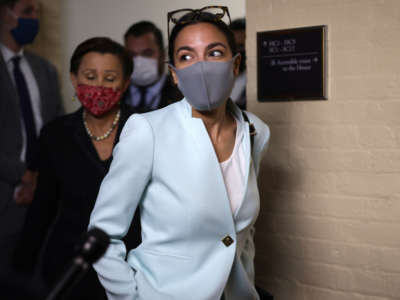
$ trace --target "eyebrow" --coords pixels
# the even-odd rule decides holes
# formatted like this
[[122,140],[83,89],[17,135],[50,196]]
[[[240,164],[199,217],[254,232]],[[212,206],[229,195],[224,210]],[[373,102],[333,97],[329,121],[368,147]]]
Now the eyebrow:
[[96,70],[94,69],[86,68],[88,69],[84,69],[81,71],[85,73],[86,72],[96,72]]
[[176,52],[177,54],[181,51],[186,50],[190,51],[194,51],[195,50],[191,47],[187,46],[183,46],[179,48],[178,48]]
[[206,49],[209,50],[215,47],[220,46],[224,48],[225,49],[227,48],[223,43],[219,42],[214,42],[216,43],[212,43],[207,46]]
[[[206,48],[206,50],[209,50],[215,47],[220,46],[224,48],[224,49],[228,48],[223,43],[219,42],[217,42],[209,44]],[[183,46],[179,48],[178,48],[176,53],[178,54],[181,51],[186,50],[190,51],[194,51],[194,49],[192,47],[188,46]]]

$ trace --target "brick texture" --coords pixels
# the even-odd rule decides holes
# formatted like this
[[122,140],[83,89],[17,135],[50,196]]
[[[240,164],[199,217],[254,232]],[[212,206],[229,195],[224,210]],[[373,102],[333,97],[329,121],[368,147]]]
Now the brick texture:
[[[400,46],[400,2],[396,0],[247,0],[247,12],[248,109],[257,113],[271,127],[271,143],[260,171],[261,212],[257,223],[256,246],[256,282],[280,300],[385,300],[400,299],[400,60],[399,52]],[[328,25],[328,101],[318,101],[263,103],[257,101],[257,57],[256,32],[314,25]]]
[[62,41],[61,32],[61,20],[60,22],[61,14],[61,0],[39,0],[40,8],[40,30],[38,35],[33,44],[28,47],[32,51],[46,58],[52,62],[60,72],[61,68],[61,39]]

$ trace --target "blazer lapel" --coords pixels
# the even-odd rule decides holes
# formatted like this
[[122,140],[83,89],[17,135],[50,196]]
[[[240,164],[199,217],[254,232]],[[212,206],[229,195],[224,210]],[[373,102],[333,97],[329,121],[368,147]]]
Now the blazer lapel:
[[8,99],[7,103],[11,103],[9,104],[15,103],[19,110],[19,106],[18,95],[15,88],[6,64],[1,53],[0,54],[0,74],[1,82],[0,80],[1,87],[2,97],[12,97],[12,99]]
[[193,118],[192,115],[191,106],[184,99],[182,102],[185,118],[189,118],[185,124],[189,124],[187,129],[192,137],[197,153],[194,153],[194,158],[197,157],[208,166],[209,173],[206,176],[211,179],[206,182],[213,185],[207,187],[211,194],[209,198],[212,199],[218,199],[217,203],[212,203],[212,207],[218,211],[223,219],[230,223],[228,224],[234,227],[233,220],[229,199],[219,162],[213,146],[204,124],[200,118]]
[[2,118],[7,119],[14,125],[12,125],[15,129],[15,134],[17,139],[20,140],[22,139],[22,131],[20,107],[19,102],[18,95],[14,86],[14,84],[11,78],[6,64],[1,53],[0,54],[0,94],[2,105],[0,108],[3,112],[2,113]]
[[256,176],[253,163],[252,154],[252,149],[250,139],[249,124],[245,121],[243,117],[242,112],[233,102],[229,101],[228,103],[228,107],[236,117],[243,125],[244,135],[242,143],[245,156],[245,189],[242,200],[234,215],[234,219],[237,232],[241,231],[255,220],[259,210],[259,199],[257,183]]
[[239,118],[239,120],[243,126],[244,133],[243,134],[243,142],[242,140],[245,159],[245,186],[246,188],[241,202],[239,206],[235,212],[234,217],[236,219],[245,201],[246,191],[248,187],[249,175],[251,164],[252,157],[251,154],[251,146],[250,142],[249,125],[248,123],[244,121],[242,114],[240,109],[235,109],[238,108],[231,105],[231,109],[235,115],[238,120]]

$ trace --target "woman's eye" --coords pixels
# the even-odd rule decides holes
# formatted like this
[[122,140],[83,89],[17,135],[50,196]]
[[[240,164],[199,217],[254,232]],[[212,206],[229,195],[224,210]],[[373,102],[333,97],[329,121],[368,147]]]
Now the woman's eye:
[[214,50],[210,51],[209,55],[213,57],[219,57],[223,56],[223,52],[220,50]]
[[95,76],[91,74],[87,74],[89,75],[86,75],[86,79],[90,80],[94,80],[95,78]]
[[106,81],[111,82],[113,82],[115,79],[115,77],[106,77]]
[[187,61],[191,59],[191,56],[187,54],[183,54],[185,55],[181,55],[179,59],[181,61]]

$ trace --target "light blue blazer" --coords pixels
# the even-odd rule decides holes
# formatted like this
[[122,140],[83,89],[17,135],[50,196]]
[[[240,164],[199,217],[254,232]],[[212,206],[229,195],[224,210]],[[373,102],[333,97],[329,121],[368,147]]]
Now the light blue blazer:
[[[113,154],[114,158],[109,171],[102,183],[96,203],[91,215],[89,228],[96,226],[107,232],[111,237],[111,244],[106,253],[94,266],[109,298],[117,300],[155,300],[162,299],[219,300],[223,292],[227,300],[259,299],[254,287],[254,256],[253,227],[259,211],[259,196],[256,179],[261,155],[269,140],[269,128],[258,118],[250,113],[246,113],[257,129],[252,156],[248,123],[244,121],[241,112],[235,104],[229,103],[228,107],[245,128],[243,143],[246,160],[246,185],[244,198],[241,205],[233,216],[218,160],[202,119],[192,117],[191,107],[185,99],[163,109],[145,114],[131,116],[124,127]],[[121,240],[128,230],[135,211],[139,206],[141,214],[142,242],[138,248],[129,251],[127,258],[125,245]]]

